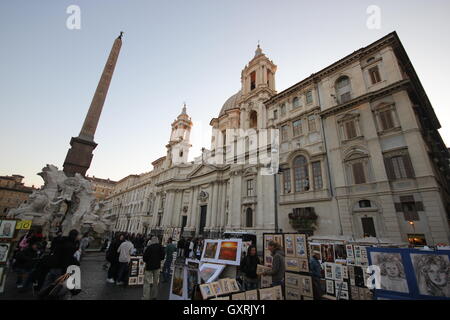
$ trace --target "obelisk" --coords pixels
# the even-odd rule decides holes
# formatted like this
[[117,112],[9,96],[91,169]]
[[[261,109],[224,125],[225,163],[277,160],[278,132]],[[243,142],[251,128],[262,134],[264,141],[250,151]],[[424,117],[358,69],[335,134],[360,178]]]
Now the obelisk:
[[71,147],[68,151],[63,167],[63,170],[67,176],[74,176],[77,172],[84,176],[89,168],[93,157],[93,151],[97,145],[94,141],[94,137],[105,100],[109,87],[116,64],[120,51],[122,43],[122,36],[123,32],[121,32],[118,38],[116,38],[113,45],[99,82],[90,106],[82,128],[78,137],[72,137],[70,143]]

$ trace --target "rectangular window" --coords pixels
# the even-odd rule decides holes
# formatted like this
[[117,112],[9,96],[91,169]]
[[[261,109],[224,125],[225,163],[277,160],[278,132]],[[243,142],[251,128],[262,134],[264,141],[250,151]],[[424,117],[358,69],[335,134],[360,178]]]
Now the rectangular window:
[[366,237],[376,237],[376,233],[374,221],[372,217],[363,217],[361,219],[363,230],[363,236]]
[[250,75],[250,90],[251,90],[255,89],[256,85],[256,73],[254,70]]
[[312,91],[308,91],[307,93],[306,91],[306,103],[309,104],[313,102],[312,93]]
[[291,191],[291,180],[290,169],[285,169],[283,172],[283,181],[284,193],[290,193]]
[[282,104],[280,108],[280,116],[283,117],[286,115],[286,108],[285,104]]
[[387,130],[393,128],[394,128],[394,124],[392,116],[392,111],[390,110],[387,110],[379,112],[379,118],[382,130]]
[[316,131],[316,125],[315,116],[309,116],[308,119],[308,124],[309,132],[313,132]]
[[366,179],[364,169],[364,164],[361,162],[357,162],[352,165],[353,172],[354,184],[361,184],[366,183]]
[[384,158],[387,175],[389,180],[392,180],[406,178],[414,178],[415,175],[414,172],[411,161],[408,154],[401,155],[388,157],[388,156]]
[[403,160],[403,156],[395,156],[390,159],[391,161],[394,174],[397,179],[404,178],[408,177],[407,176],[406,170],[405,167]]
[[253,196],[254,194],[254,180],[250,179],[251,180],[247,180],[247,196]]
[[288,127],[289,126],[285,125],[281,127],[281,140],[283,141],[287,141],[288,139]]
[[323,187],[322,175],[321,166],[321,162],[319,161],[315,162],[313,162],[312,165],[313,176],[314,188],[316,190],[321,190]]
[[377,83],[381,81],[381,78],[379,72],[378,66],[377,66],[370,69],[369,68],[369,73],[371,78],[372,84],[373,84]]
[[344,123],[345,133],[347,141],[349,139],[355,138],[357,135],[355,124],[355,121],[351,120],[353,121],[348,121]]
[[274,110],[273,112],[274,116],[274,120],[277,120],[278,118],[278,110]]
[[293,137],[298,136],[302,134],[302,131],[301,120],[297,120],[292,123],[293,129]]

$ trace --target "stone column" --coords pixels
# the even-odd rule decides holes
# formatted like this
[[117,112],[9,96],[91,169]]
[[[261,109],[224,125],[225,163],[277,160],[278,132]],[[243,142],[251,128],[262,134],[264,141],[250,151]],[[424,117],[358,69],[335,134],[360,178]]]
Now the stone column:
[[219,197],[220,187],[219,183],[215,183],[215,192],[212,206],[213,205],[211,213],[212,215],[211,228],[215,230],[219,229],[218,228],[217,222],[218,218],[219,210],[218,206],[219,202]]
[[210,191],[210,195],[208,201],[207,213],[206,224],[205,229],[209,230],[212,226],[212,217],[214,213],[213,214],[215,207],[214,209],[214,204],[216,196],[216,184],[214,183],[213,182],[209,190]]
[[241,216],[242,186],[242,177],[240,173],[234,172],[232,177],[230,186],[231,190],[229,209],[230,218],[228,224],[230,228],[239,229],[241,226]]
[[166,201],[164,213],[163,212],[162,225],[164,227],[170,227],[170,223],[173,212],[174,206],[174,202],[175,192],[173,191],[168,191],[166,197]]
[[190,229],[193,230],[195,230],[196,229],[197,217],[199,213],[198,202],[198,198],[199,188],[197,187],[194,188],[193,198],[192,202],[191,213],[188,220],[189,220],[188,224]]

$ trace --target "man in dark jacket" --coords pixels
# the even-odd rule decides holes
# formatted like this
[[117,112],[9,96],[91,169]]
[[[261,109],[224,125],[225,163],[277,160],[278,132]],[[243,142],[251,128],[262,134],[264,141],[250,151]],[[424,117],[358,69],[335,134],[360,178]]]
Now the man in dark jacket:
[[309,264],[310,272],[312,276],[313,285],[313,289],[314,299],[316,300],[320,300],[322,295],[322,291],[320,283],[321,273],[321,266],[319,261],[320,257],[318,252],[313,252],[313,254],[310,260]]
[[150,245],[146,248],[143,257],[143,261],[146,263],[144,279],[143,294],[142,300],[156,300],[158,291],[159,278],[160,274],[161,262],[164,258],[164,248],[160,245],[157,237],[153,236],[150,241]]
[[117,235],[116,239],[113,240],[108,249],[106,255],[106,259],[109,263],[110,261],[110,266],[108,270],[107,282],[110,283],[115,283],[117,279],[118,275],[119,265],[119,256],[118,249],[120,245],[121,245],[125,238],[123,234],[119,234],[121,235]]
[[186,242],[184,238],[182,237],[181,237],[177,244],[177,257],[184,257],[185,242]]
[[245,290],[250,290],[257,289],[258,277],[256,272],[258,263],[260,265],[260,261],[257,255],[257,251],[256,247],[252,245],[248,248],[246,256],[241,260],[240,270],[244,276],[244,284]]
[[272,286],[280,285],[284,286],[285,263],[284,253],[281,247],[278,243],[274,241],[270,241],[268,245],[268,249],[269,249],[273,258],[271,271],[265,272],[264,271],[263,275],[272,275]]
[[38,255],[38,243],[30,243],[30,246],[23,250],[18,252],[16,256],[16,261],[14,267],[17,273],[17,279],[16,284],[19,289],[21,288],[26,289],[31,283],[31,274],[37,261]]

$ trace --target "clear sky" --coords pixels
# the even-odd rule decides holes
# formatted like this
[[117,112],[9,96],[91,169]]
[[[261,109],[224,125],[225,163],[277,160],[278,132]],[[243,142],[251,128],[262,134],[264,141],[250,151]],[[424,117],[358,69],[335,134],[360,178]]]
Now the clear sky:
[[[0,175],[22,174],[27,185],[42,185],[42,179],[36,175],[46,164],[53,164],[61,168],[69,146],[70,137],[78,135],[114,39],[124,30],[123,45],[95,137],[98,144],[88,175],[118,180],[129,174],[137,174],[151,170],[151,162],[166,154],[165,145],[169,141],[171,123],[181,111],[183,101],[187,102],[187,110],[193,121],[191,158],[198,155],[202,146],[209,147],[210,139],[209,121],[218,114],[225,100],[240,89],[240,72],[253,55],[259,39],[264,53],[278,65],[276,77],[277,90],[281,91],[356,50],[396,30],[444,127],[439,132],[450,146],[450,113],[448,103],[450,64],[450,0],[415,1],[411,0],[368,1],[232,0],[63,0],[45,1],[1,0],[0,7]],[[66,8],[77,4],[81,10],[81,30],[71,30],[66,27]],[[376,4],[381,10],[381,28],[374,30],[367,27],[367,7]]]

